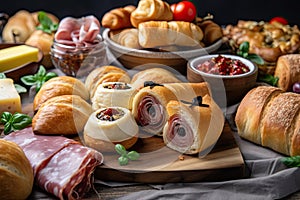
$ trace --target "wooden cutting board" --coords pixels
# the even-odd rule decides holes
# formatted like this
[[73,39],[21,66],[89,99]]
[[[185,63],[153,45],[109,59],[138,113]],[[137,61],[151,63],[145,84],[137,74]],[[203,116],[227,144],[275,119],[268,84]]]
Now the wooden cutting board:
[[204,157],[183,155],[165,146],[161,137],[157,136],[146,136],[140,137],[138,141],[131,149],[140,153],[140,158],[136,161],[129,161],[128,165],[120,166],[117,159],[120,156],[116,153],[103,153],[104,157],[104,164],[99,167],[95,170],[95,178],[105,181],[131,182],[146,183],[160,183],[183,182],[212,181],[232,180],[245,177],[245,166],[243,158],[227,122],[218,141],[210,153]]

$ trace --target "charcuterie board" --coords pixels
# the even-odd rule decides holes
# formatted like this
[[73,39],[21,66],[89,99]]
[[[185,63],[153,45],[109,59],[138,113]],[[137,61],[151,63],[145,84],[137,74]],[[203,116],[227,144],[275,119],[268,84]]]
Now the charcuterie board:
[[206,156],[202,157],[198,155],[194,156],[182,155],[172,150],[165,146],[161,137],[157,136],[147,136],[147,135],[140,137],[138,141],[131,149],[135,150],[140,153],[140,159],[136,161],[130,161],[126,166],[120,166],[118,162],[118,153],[104,153],[104,164],[97,168],[95,172],[95,177],[101,180],[108,181],[128,182],[149,183],[160,183],[183,182],[210,181],[216,181],[236,179],[245,177],[245,166],[243,158],[229,125],[226,122],[221,136],[216,144],[211,151]]

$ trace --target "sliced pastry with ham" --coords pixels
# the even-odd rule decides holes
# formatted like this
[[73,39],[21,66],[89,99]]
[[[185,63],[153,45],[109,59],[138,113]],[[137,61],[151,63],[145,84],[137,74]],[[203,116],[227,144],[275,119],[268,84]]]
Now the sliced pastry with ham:
[[96,110],[102,108],[113,106],[118,106],[126,108],[131,110],[132,104],[132,100],[135,94],[136,94],[136,90],[130,84],[122,82],[107,82],[100,84],[97,88],[95,94],[91,101],[93,110]]
[[166,106],[169,101],[174,100],[181,100],[190,101],[197,96],[203,96],[210,93],[209,92],[208,84],[204,82],[200,83],[178,83],[160,84],[156,84],[151,81],[149,86],[146,86],[149,82],[145,82],[145,87],[139,90],[133,99],[132,110],[133,115],[137,122],[140,126],[141,130],[147,133],[161,136],[163,128],[168,118],[168,114],[166,111]]
[[139,132],[139,128],[131,113],[128,109],[120,107],[108,107],[106,108],[102,108],[97,110],[91,114],[84,128],[84,141],[86,145],[97,150],[101,152],[109,152],[114,151],[115,144],[121,144],[127,149],[133,146],[137,141]]
[[200,96],[196,97],[192,102],[181,101],[177,101],[173,100],[168,103],[166,107],[167,112],[169,117],[167,122],[164,127],[163,132],[163,139],[165,144],[170,148],[184,154],[199,154],[199,156],[205,156],[213,147],[217,141],[221,134],[224,126],[224,116],[222,111],[209,95],[205,95],[203,98]]

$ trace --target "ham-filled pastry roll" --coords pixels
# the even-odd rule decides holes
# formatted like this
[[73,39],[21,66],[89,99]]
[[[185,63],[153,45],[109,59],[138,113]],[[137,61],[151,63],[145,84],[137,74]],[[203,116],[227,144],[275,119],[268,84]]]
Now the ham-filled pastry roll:
[[224,126],[224,116],[222,111],[209,95],[205,95],[202,99],[200,96],[200,100],[195,105],[195,101],[193,104],[187,104],[180,101],[176,101],[172,100],[167,104],[166,109],[169,117],[167,122],[164,127],[163,132],[163,139],[165,144],[170,148],[184,154],[194,154],[199,153],[199,155],[203,156],[207,154],[211,150],[221,134]]
[[148,86],[141,89],[136,94],[133,99],[132,110],[133,115],[137,122],[140,126],[141,130],[148,133],[161,136],[163,128],[168,118],[168,115],[165,108],[168,102],[172,100],[181,100],[190,101],[197,96],[203,96],[209,93],[208,85],[204,82],[200,83],[171,83],[162,85],[152,86]]
[[132,106],[132,100],[134,96],[136,93],[136,89],[134,89],[131,85],[131,84],[120,82],[106,82],[101,84],[97,87],[97,88],[93,98],[92,99],[92,106],[93,110],[96,110],[100,108],[108,107],[113,106],[118,106],[126,108],[131,110]]

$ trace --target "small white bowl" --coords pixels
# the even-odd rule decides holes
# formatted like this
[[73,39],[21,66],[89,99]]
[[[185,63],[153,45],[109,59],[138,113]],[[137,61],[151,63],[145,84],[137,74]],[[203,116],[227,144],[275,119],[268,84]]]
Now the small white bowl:
[[[189,82],[204,82],[202,81],[208,82],[211,88],[211,91],[214,98],[221,107],[229,106],[237,103],[241,101],[248,91],[253,88],[256,84],[257,77],[258,73],[258,67],[253,63],[249,60],[241,57],[240,56],[219,54],[212,55],[207,55],[192,59],[188,62],[187,67],[187,78]],[[201,71],[196,68],[199,64],[211,59],[211,58],[219,56],[219,55],[233,59],[239,60],[243,63],[249,67],[250,71],[242,74],[234,75],[220,75],[212,74]]]

